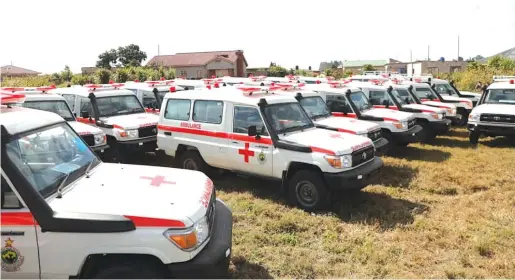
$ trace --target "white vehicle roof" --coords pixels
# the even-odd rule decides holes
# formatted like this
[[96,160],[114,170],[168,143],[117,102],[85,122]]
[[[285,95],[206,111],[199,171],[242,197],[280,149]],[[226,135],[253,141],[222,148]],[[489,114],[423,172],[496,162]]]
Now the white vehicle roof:
[[64,97],[61,96],[56,94],[50,93],[36,93],[26,94],[25,92],[25,101],[65,101]]
[[357,87],[353,86],[351,82],[346,84],[339,84],[338,86],[327,84],[309,84],[305,85],[305,89],[310,89],[315,91],[319,91],[323,90],[324,92],[331,93],[340,94],[344,94],[349,90],[352,92],[362,91]]
[[213,83],[213,81],[209,79],[199,80],[191,80],[181,79],[179,78],[174,80],[174,84],[180,86],[192,86],[198,88],[206,88],[207,85]]
[[174,87],[176,91],[184,90],[184,88],[175,84],[173,81],[152,81],[140,82],[128,81],[120,88],[125,89],[135,89],[144,91],[148,91],[152,92],[154,88],[156,88],[161,92],[166,91],[170,91],[170,88]]
[[65,122],[65,120],[55,113],[15,106],[10,107],[10,106],[5,105],[13,102],[16,103],[23,102],[25,97],[24,94],[16,93],[0,92],[2,100],[0,119],[0,125],[10,134],[16,134],[46,126],[58,123]]
[[487,89],[515,89],[515,79],[512,80],[499,82],[495,82],[489,85]]
[[164,100],[169,99],[197,99],[224,101],[247,105],[257,106],[261,99],[265,99],[267,103],[272,104],[295,102],[298,102],[294,97],[282,95],[277,95],[271,92],[265,92],[259,87],[255,87],[225,87],[209,89],[200,89],[193,91],[184,91],[172,93],[167,93],[164,98]]
[[57,88],[49,91],[49,93],[64,94],[71,94],[76,95],[87,98],[92,91],[96,97],[118,96],[131,95],[135,95],[135,93],[127,89],[122,89],[123,84],[113,86],[108,84],[102,85],[91,85],[77,86],[62,88]]

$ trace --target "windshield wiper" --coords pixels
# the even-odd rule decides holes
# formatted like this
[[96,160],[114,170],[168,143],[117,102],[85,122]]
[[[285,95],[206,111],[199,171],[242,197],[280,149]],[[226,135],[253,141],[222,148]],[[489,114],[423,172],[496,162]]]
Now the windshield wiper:
[[315,120],[318,118],[325,117],[327,117],[331,114],[327,113],[323,113],[325,114],[320,114],[314,115],[313,114],[312,119]]
[[67,180],[70,175],[70,173],[66,173],[68,174],[65,174],[64,178],[59,185],[59,187],[57,189],[57,194],[56,198],[62,198],[62,189],[65,185],[64,184]]
[[88,165],[88,166],[85,172],[86,178],[89,178],[89,172],[95,160],[94,158]]

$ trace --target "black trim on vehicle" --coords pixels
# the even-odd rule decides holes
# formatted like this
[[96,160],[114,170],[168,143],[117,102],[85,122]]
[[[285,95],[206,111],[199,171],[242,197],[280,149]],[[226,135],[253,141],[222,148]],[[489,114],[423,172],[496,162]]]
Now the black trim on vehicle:
[[64,232],[87,233],[104,233],[125,232],[135,230],[136,228],[133,222],[129,219],[119,215],[94,214],[82,213],[54,212],[42,196],[36,190],[19,170],[15,168],[13,163],[7,154],[5,144],[9,141],[2,141],[1,150],[0,150],[2,158],[1,165],[2,169],[5,173],[16,189],[34,217],[43,232]]
[[429,122],[429,124],[437,134],[440,134],[448,132],[450,130],[452,121],[449,119],[445,119],[440,121],[435,121]]
[[106,145],[95,146],[91,147],[92,150],[96,152],[101,150],[105,150],[104,151],[110,147],[109,145],[105,144]]
[[374,159],[354,169],[337,173],[323,173],[326,182],[329,189],[337,190],[354,189],[361,189],[365,187],[369,184],[369,180],[379,173],[383,165],[382,159],[378,157],[374,157]]
[[415,143],[420,141],[420,132],[424,129],[419,125],[415,125],[408,130],[409,131],[397,132],[392,132],[392,134],[396,142],[405,143]]
[[486,124],[467,124],[469,125],[467,127],[469,131],[476,131],[480,133],[485,134],[492,136],[511,136],[515,135],[515,127],[513,126],[490,125]]
[[376,153],[375,154],[376,156],[380,156],[385,155],[388,151],[390,145],[389,141],[385,138],[382,138],[374,142],[374,145],[376,149]]
[[[402,106],[393,95],[392,90],[393,92],[393,88],[394,87],[390,86],[386,90],[389,97],[397,108],[398,108],[399,111],[414,113],[422,113],[422,110],[405,107]],[[386,106],[387,109],[390,106]]]
[[[463,94],[454,86],[454,82],[452,79],[449,83],[450,85],[458,95],[459,97],[464,98],[476,98],[476,97],[472,95]],[[476,103],[478,102],[476,101],[475,101]],[[474,103],[474,101],[472,102]],[[472,105],[474,106],[476,105]]]
[[357,107],[352,100],[350,96],[352,93],[353,92],[349,89],[348,89],[345,94],[347,100],[351,106],[358,119],[362,120],[371,121],[376,121],[380,122],[384,121],[384,118],[377,117],[373,116],[365,115],[361,114],[360,110]]
[[117,141],[117,144],[128,145],[134,144],[145,143],[150,142],[157,141],[157,136],[152,136],[150,137],[141,139],[137,139],[124,141]]

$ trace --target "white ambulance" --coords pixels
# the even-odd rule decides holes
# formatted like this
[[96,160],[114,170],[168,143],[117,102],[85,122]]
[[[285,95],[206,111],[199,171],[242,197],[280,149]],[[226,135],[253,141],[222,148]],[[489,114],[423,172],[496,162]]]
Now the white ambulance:
[[374,108],[370,101],[360,88],[351,86],[346,82],[330,82],[332,83],[313,85],[306,85],[306,87],[313,90],[321,95],[331,112],[333,116],[356,119],[373,122],[379,125],[382,130],[382,136],[387,139],[390,144],[389,149],[393,154],[392,146],[406,146],[411,143],[420,142],[422,134],[422,127],[416,124],[415,116],[411,113],[404,112],[388,109],[378,108]]
[[[429,96],[433,100],[439,98],[431,92],[433,91],[427,83],[417,83],[412,81],[402,80],[392,80],[395,84],[404,86],[405,90],[397,90],[397,93],[406,101],[411,104],[420,104],[443,109],[446,111],[445,118],[451,120],[451,124],[455,124],[459,122],[461,118],[461,115],[457,114],[457,106],[451,103],[446,103],[439,101],[435,101],[427,100]],[[418,88],[418,92],[414,89]]]
[[422,139],[425,142],[429,142],[435,139],[437,135],[441,135],[446,133],[450,130],[451,124],[450,120],[445,119],[446,109],[438,108],[420,104],[415,104],[415,102],[410,102],[410,98],[402,97],[399,92],[403,91],[408,92],[408,85],[400,85],[395,82],[391,81],[383,83],[374,84],[374,81],[369,82],[362,82],[352,83],[351,86],[356,86],[362,89],[365,94],[369,99],[374,108],[383,108],[395,110],[411,113],[415,116],[418,125],[419,125],[423,128]]
[[179,86],[175,85],[173,80],[165,80],[164,79],[157,81],[146,81],[144,82],[128,81],[120,88],[127,89],[135,93],[137,97],[143,105],[147,113],[152,113],[159,114],[162,99],[166,93],[184,90],[184,88]]
[[228,277],[228,268],[232,247],[232,212],[221,200],[216,198],[214,183],[200,172],[160,167],[102,163],[65,120],[54,113],[6,105],[24,99],[22,94],[2,94],[2,105],[0,117],[1,135],[1,181],[2,279],[83,279],[87,278],[110,279],[142,278],[146,279]]
[[77,117],[77,121],[94,125],[101,129],[107,136],[107,142],[110,147],[109,154],[105,157],[120,162],[125,162],[133,155],[148,152],[155,152],[156,146],[157,122],[158,118],[157,114],[147,113],[135,94],[131,91],[126,89],[120,89],[124,84],[92,84],[88,85],[53,89],[48,92],[62,95],[68,102],[68,104],[73,104],[71,109]]
[[191,80],[180,78],[179,78],[172,80],[174,81],[174,85],[182,87],[185,90],[192,90],[196,89],[205,88],[218,82],[220,82],[220,79],[215,78],[209,79],[195,80]]
[[507,136],[512,138],[515,145],[515,76],[494,76],[494,82],[487,87],[482,96],[477,106],[472,111],[469,116],[468,124],[469,134],[469,139],[472,144],[477,144],[481,135],[493,137],[500,136]]
[[185,169],[201,170],[207,173],[214,169],[230,170],[239,173],[281,180],[283,189],[288,190],[290,200],[299,207],[309,211],[327,207],[334,190],[358,190],[367,186],[370,179],[378,173],[383,164],[382,160],[375,156],[375,149],[371,140],[365,137],[317,128],[299,103],[293,97],[264,92],[259,88],[240,89],[234,86],[183,92],[168,93],[164,98],[158,127],[158,148],[168,155],[176,158],[180,166]]
[[268,87],[262,87],[270,92],[274,92],[277,94],[291,96],[297,99],[303,108],[308,114],[317,127],[327,129],[348,133],[370,138],[374,143],[376,150],[376,155],[383,155],[387,152],[389,143],[386,139],[382,137],[381,127],[373,122],[347,118],[341,118],[333,116],[320,94],[311,90],[303,89],[305,84],[287,83],[279,83]]
[[105,133],[97,127],[78,122],[64,98],[60,95],[47,93],[48,90],[56,89],[54,87],[39,87],[35,88],[18,88],[18,90],[10,91],[13,93],[25,94],[25,101],[15,104],[15,106],[20,106],[28,108],[52,112],[57,114],[69,123],[69,124],[81,137],[98,155],[102,157],[104,153],[109,147],[107,144],[107,138]]

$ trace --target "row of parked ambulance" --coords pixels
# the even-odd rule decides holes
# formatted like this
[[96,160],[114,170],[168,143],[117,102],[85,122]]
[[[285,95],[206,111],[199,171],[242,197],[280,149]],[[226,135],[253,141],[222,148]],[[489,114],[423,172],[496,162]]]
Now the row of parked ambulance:
[[[232,247],[232,212],[216,195],[216,188],[208,175],[217,175],[223,170],[276,179],[293,203],[306,210],[314,210],[326,206],[331,197],[343,190],[361,190],[383,165],[380,155],[411,143],[431,140],[449,130],[450,123],[463,124],[468,121],[471,143],[477,143],[480,135],[515,137],[515,77],[496,77],[480,96],[460,93],[450,83],[430,77],[405,77],[373,72],[340,81],[325,78],[289,77],[279,78],[263,77],[206,79],[202,81],[170,80],[118,84],[29,88],[2,88],[0,121],[2,137],[1,145],[2,213],[2,275],[8,278],[186,278],[227,277]],[[163,157],[175,157],[182,170],[162,167],[119,164],[102,162],[97,155],[108,161],[121,162],[147,150]]]
[[[124,83],[94,84],[61,88],[46,87],[36,88],[3,88],[7,91],[26,94],[26,100],[22,106],[54,112],[64,118],[105,161],[124,162],[138,154],[154,152],[161,157],[174,157],[181,168],[202,171],[211,176],[226,170],[280,180],[293,203],[306,210],[314,210],[325,206],[333,191],[364,188],[382,166],[381,155],[394,153],[411,143],[432,141],[438,136],[448,132],[452,124],[463,125],[469,120],[470,141],[477,144],[480,134],[492,136],[510,134],[511,130],[505,131],[503,125],[512,121],[508,111],[514,108],[502,98],[510,99],[511,77],[494,77],[497,82],[491,85],[490,94],[460,93],[452,83],[429,76],[410,77],[388,73],[371,72],[338,81],[333,79],[292,76],[280,77],[253,77],[243,78],[227,77],[198,80],[186,80],[182,79]],[[472,109],[479,103],[493,103],[488,98],[501,101],[500,107],[486,106],[502,113],[498,116],[481,114],[489,126],[483,126]],[[500,96],[493,88],[500,85],[508,87]]]

